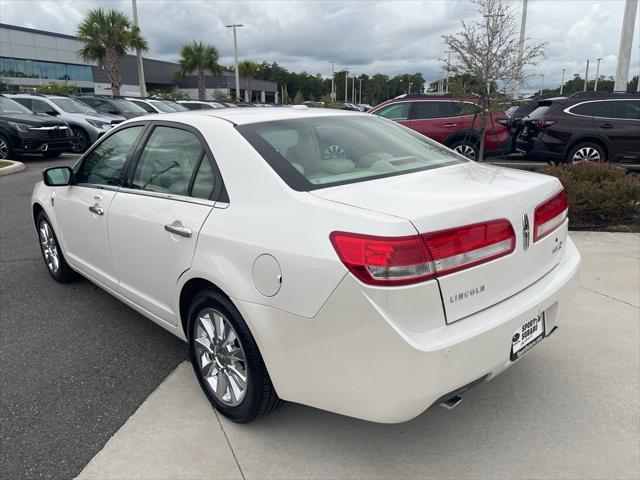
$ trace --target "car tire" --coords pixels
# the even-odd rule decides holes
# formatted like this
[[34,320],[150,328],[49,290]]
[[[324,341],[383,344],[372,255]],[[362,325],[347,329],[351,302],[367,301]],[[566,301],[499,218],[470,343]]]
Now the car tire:
[[71,127],[72,140],[71,141],[70,152],[77,154],[83,153],[87,150],[90,145],[90,140],[88,135],[82,128],[76,127]]
[[479,142],[469,139],[462,139],[452,142],[449,146],[449,148],[466,157],[472,160],[477,160],[479,153]]
[[45,158],[57,158],[64,152],[56,151],[50,152],[48,151],[46,152],[43,153],[43,154]]
[[224,416],[237,423],[248,423],[272,411],[282,403],[276,393],[254,338],[237,308],[225,295],[212,288],[200,291],[191,302],[188,314],[188,327],[187,332],[190,358],[195,374],[202,389],[214,408]]
[[606,156],[603,148],[599,144],[592,142],[583,142],[577,144],[571,148],[565,159],[566,163],[573,164],[588,162],[606,162]]
[[42,210],[37,216],[36,223],[39,242],[41,251],[45,265],[51,276],[57,281],[61,283],[67,283],[77,279],[77,273],[68,265],[61,249],[56,235],[46,214]]
[[0,135],[0,160],[6,159],[10,159],[12,156],[12,149],[11,144],[7,137],[3,136],[5,135]]

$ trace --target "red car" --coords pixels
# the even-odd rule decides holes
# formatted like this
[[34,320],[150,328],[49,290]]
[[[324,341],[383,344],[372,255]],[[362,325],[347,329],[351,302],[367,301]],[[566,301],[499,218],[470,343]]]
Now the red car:
[[[400,96],[382,103],[372,108],[369,112],[395,121],[447,146],[471,159],[477,159],[479,148],[481,117],[481,108],[476,99],[464,100],[447,95],[411,94]],[[487,120],[487,128],[485,132],[485,155],[505,155],[512,152],[512,137],[507,115],[502,112],[494,112]]]

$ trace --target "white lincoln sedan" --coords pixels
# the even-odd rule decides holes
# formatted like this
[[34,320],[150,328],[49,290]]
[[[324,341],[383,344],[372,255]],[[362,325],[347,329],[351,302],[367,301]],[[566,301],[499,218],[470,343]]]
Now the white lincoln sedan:
[[204,393],[219,412],[237,422],[250,422],[287,400],[375,422],[401,422],[415,417],[431,405],[455,406],[461,393],[477,383],[493,378],[554,332],[571,299],[581,258],[568,234],[567,200],[561,184],[554,177],[478,164],[396,123],[369,114],[293,107],[288,109],[234,109],[155,115],[124,122],[100,139],[73,167],[48,168],[32,193],[33,216],[46,267],[55,281],[68,282],[79,273],[188,343],[191,362]]

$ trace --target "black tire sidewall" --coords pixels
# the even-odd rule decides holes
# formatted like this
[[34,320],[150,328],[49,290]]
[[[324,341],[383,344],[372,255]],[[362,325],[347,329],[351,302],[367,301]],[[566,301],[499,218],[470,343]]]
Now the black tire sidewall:
[[[215,291],[207,289],[197,295],[192,302],[188,314],[189,321],[187,330],[188,338],[189,356],[197,379],[206,396],[215,408],[222,414],[235,422],[242,423],[250,422],[258,416],[259,412],[260,393],[263,387],[263,379],[261,373],[264,369],[262,358],[257,353],[257,347],[255,341],[242,317],[235,307],[227,297]],[[240,404],[232,407],[219,402],[210,390],[200,371],[194,347],[194,337],[197,321],[197,314],[205,308],[213,308],[222,313],[235,330],[244,351],[248,370],[247,388],[244,398]]]
[[596,149],[599,153],[601,158],[600,162],[606,162],[604,149],[600,145],[596,143],[588,142],[583,142],[578,144],[571,148],[565,160],[566,164],[573,164],[573,158],[575,154],[578,150],[582,148],[589,147]]

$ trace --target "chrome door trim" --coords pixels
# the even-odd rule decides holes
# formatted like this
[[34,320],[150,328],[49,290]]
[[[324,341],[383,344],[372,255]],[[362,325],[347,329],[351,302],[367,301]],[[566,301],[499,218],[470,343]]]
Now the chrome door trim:
[[213,207],[217,203],[212,200],[173,194],[169,194],[157,192],[120,187],[118,190],[119,193],[126,193],[130,194],[164,199],[196,204]]

